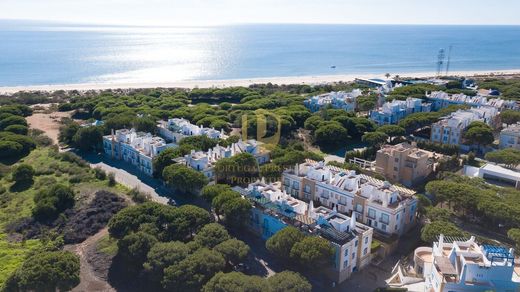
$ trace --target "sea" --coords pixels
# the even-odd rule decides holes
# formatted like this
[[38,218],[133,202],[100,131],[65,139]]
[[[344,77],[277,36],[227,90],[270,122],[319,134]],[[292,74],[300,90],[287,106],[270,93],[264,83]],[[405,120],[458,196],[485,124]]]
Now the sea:
[[456,26],[408,25],[321,25],[299,24],[270,24],[205,27],[153,27],[88,25],[31,21],[0,20],[0,86],[14,86],[92,83],[146,83],[197,80],[214,80],[346,74],[401,75],[410,72],[436,72],[439,49],[444,49],[443,72],[449,60],[449,71],[467,71],[520,69],[520,26]]

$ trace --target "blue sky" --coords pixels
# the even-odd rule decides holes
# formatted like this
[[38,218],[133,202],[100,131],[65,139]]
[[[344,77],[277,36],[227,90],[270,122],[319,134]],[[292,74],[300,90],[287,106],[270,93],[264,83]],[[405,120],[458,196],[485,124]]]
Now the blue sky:
[[151,25],[213,25],[243,23],[337,23],[360,24],[513,24],[520,24],[518,13],[520,9],[520,1],[516,0],[401,0],[181,0],[0,0],[0,19],[33,19],[89,23]]

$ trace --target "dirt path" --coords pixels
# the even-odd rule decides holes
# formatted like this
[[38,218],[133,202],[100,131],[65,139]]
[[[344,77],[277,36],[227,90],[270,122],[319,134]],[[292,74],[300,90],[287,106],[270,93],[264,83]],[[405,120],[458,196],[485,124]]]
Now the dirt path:
[[88,238],[81,243],[72,245],[67,245],[64,249],[75,253],[79,256],[80,260],[81,269],[80,270],[80,284],[71,291],[79,292],[102,291],[117,291],[105,280],[101,279],[97,276],[95,274],[94,270],[91,265],[88,261],[88,251],[95,247],[96,242],[100,240],[103,237],[108,234],[108,229],[104,228],[94,235]]

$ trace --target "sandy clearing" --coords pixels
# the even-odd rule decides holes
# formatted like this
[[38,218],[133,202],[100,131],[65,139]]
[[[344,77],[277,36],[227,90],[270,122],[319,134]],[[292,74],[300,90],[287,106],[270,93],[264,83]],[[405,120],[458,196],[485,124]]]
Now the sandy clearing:
[[55,112],[51,113],[33,113],[33,115],[25,118],[29,124],[30,128],[38,129],[44,131],[46,135],[50,137],[54,142],[54,143],[58,143],[58,137],[61,117],[62,118],[71,116],[71,112]]

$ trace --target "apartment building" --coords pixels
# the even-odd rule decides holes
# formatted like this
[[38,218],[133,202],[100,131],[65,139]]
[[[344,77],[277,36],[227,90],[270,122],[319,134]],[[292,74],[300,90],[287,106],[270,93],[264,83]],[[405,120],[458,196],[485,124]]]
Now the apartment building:
[[402,235],[415,225],[416,219],[417,200],[414,196],[415,192],[405,188],[393,185],[388,182],[379,180],[362,174],[332,166],[325,166],[323,162],[308,160],[304,163],[297,165],[292,169],[284,171],[282,178],[283,188],[291,195],[304,201],[314,201],[326,207],[350,216],[355,215],[357,220],[373,228],[382,235]]
[[267,163],[270,159],[270,152],[261,147],[261,142],[252,139],[245,141],[240,140],[227,147],[225,147],[218,145],[205,152],[192,150],[191,153],[173,160],[178,163],[183,164],[203,173],[207,177],[211,180],[214,176],[214,166],[217,161],[223,158],[229,158],[241,153],[249,153],[253,155],[257,161],[259,165]]
[[420,149],[416,147],[415,143],[411,144],[405,142],[397,145],[385,145],[376,153],[375,170],[386,178],[394,182],[398,182],[406,186],[410,187],[414,184],[422,181],[434,171],[434,161],[436,154],[432,152]]
[[517,102],[512,100],[504,100],[500,98],[490,98],[483,96],[479,94],[475,96],[468,96],[464,94],[449,94],[445,92],[441,91],[434,91],[427,95],[428,100],[432,103],[432,110],[436,111],[447,107],[451,105],[467,105],[473,107],[478,107],[485,106],[494,107],[499,110],[510,109],[516,110],[519,108]]
[[311,97],[304,101],[304,105],[312,112],[315,112],[327,107],[338,109],[343,109],[347,111],[355,111],[357,107],[357,97],[362,96],[362,91],[359,89],[355,89],[350,92],[341,91],[339,92],[332,92]]
[[201,126],[203,125],[198,126],[193,124],[187,120],[182,118],[173,118],[166,121],[159,121],[157,127],[159,135],[170,141],[174,143],[179,143],[183,138],[191,136],[195,136],[204,135],[210,138],[215,139],[222,138],[226,138],[225,134],[223,130],[219,131],[212,128],[206,128]]
[[393,101],[384,103],[382,107],[381,107],[376,110],[370,111],[370,119],[379,125],[396,124],[402,119],[410,114],[420,112],[431,112],[431,105],[428,103],[423,103],[421,99],[408,97],[406,100],[393,100]]
[[494,125],[498,112],[497,108],[485,106],[487,107],[472,108],[467,110],[461,110],[451,113],[452,114],[431,125],[431,136],[430,140],[435,143],[455,145],[461,145],[463,141],[463,134],[465,129],[474,121],[481,121],[490,125]]
[[503,129],[500,133],[499,138],[499,145],[500,149],[513,148],[519,150],[520,150],[520,123],[516,123],[518,124],[512,124]]
[[351,274],[361,269],[370,263],[371,257],[371,248],[373,229],[356,221],[356,217],[350,217],[340,213],[335,209],[330,209],[323,206],[314,208],[312,200],[308,203],[288,195],[282,187],[281,182],[267,184],[261,180],[250,185],[245,189],[239,187],[233,188],[250,200],[254,207],[251,212],[249,227],[265,240],[287,226],[293,226],[310,236],[320,236],[329,241],[335,252],[333,265],[326,268],[328,277],[339,284],[349,278]]
[[119,129],[121,130],[112,131],[112,135],[107,135],[103,137],[103,146],[105,154],[112,158],[123,160],[137,167],[141,171],[148,175],[153,175],[153,158],[166,149],[175,146],[174,144],[168,144],[160,137],[154,136],[150,133],[136,132],[135,129]]
[[414,276],[408,275],[406,270],[401,268],[396,269],[393,276],[387,281],[390,286],[406,288],[415,291],[431,291],[435,292],[462,291],[520,291],[520,269],[519,258],[515,259],[514,249],[496,245],[478,244],[473,236],[469,239],[446,237],[441,234],[437,241],[433,243],[433,247],[418,247],[414,253]]

